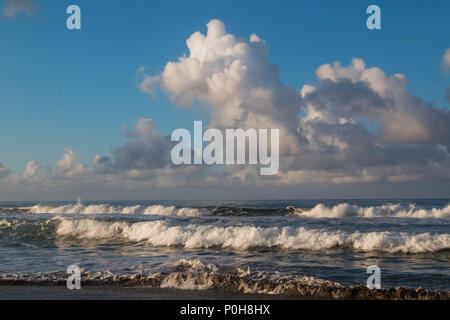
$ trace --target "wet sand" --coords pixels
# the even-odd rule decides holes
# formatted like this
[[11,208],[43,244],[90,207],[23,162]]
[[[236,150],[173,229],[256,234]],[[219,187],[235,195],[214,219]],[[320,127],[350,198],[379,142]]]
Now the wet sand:
[[206,290],[202,291],[173,289],[151,288],[124,287],[116,286],[84,286],[78,290],[70,290],[63,286],[20,285],[0,285],[0,300],[100,300],[214,300],[218,299],[227,300],[272,300],[277,299],[290,300],[309,299],[306,297],[289,297],[278,295],[249,294],[239,293],[222,292],[215,290]]

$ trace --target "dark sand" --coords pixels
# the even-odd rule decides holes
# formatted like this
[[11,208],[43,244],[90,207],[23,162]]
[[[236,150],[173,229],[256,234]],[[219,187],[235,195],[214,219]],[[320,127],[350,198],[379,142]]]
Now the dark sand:
[[222,292],[215,290],[196,291],[192,290],[149,288],[126,287],[112,286],[84,286],[79,290],[70,290],[63,286],[18,285],[0,285],[0,300],[104,300],[176,300],[180,299],[185,300],[213,300],[217,299],[226,300],[243,300],[247,299],[258,300],[291,299],[307,299],[304,297],[289,297],[277,295],[248,294],[238,293]]

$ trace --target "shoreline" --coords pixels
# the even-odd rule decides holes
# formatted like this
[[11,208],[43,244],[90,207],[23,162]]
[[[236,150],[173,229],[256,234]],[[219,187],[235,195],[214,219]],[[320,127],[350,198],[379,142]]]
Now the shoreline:
[[10,285],[0,284],[0,300],[313,300],[318,299],[313,297],[299,297],[265,294],[239,293],[227,292],[213,289],[203,290],[193,290],[166,288],[132,287],[109,285],[83,285],[80,290],[70,290],[62,285],[46,285],[32,284],[26,285],[22,284]]
[[179,287],[165,287],[154,281],[156,279],[124,279],[111,282],[99,281],[83,281],[79,290],[69,290],[66,286],[66,280],[0,280],[0,300],[65,300],[69,299],[104,300],[209,300],[249,300],[253,299],[274,300],[450,300],[450,292],[419,288],[415,289],[403,287],[393,288],[372,289],[362,286],[348,286],[289,284],[280,289],[278,285],[269,281],[257,281],[227,276],[225,278],[217,277],[209,287],[204,289],[195,289]]

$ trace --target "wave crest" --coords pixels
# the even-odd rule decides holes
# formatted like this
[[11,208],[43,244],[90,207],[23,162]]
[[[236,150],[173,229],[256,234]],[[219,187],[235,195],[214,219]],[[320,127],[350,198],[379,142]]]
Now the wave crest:
[[200,216],[203,214],[201,210],[196,208],[180,207],[159,205],[143,206],[139,205],[129,206],[115,206],[107,204],[84,205],[80,203],[76,204],[69,204],[61,206],[41,205],[36,205],[28,208],[27,212],[32,213],[66,214],[138,214],[170,216]]
[[252,208],[230,207],[178,207],[174,205],[166,205],[156,204],[147,206],[145,205],[137,205],[123,206],[107,204],[95,204],[83,205],[80,201],[76,204],[68,204],[59,206],[38,204],[33,206],[27,207],[0,208],[0,212],[26,213],[69,214],[136,214],[170,216],[181,216],[194,217],[214,215],[219,216],[262,216],[275,215],[294,216],[310,218],[338,218],[353,217],[372,218],[381,217],[404,218],[450,218],[450,204],[442,208],[432,208],[430,209],[418,208],[413,203],[407,204],[387,204],[366,207],[347,203],[343,203],[332,206],[327,206],[321,203],[316,205],[312,208],[308,208],[289,206],[282,208]]
[[450,234],[432,234],[428,233],[414,234],[402,232],[355,232],[351,233],[339,230],[335,231],[287,227],[279,227],[263,228],[250,225],[242,226],[217,227],[212,225],[199,225],[171,226],[165,221],[135,222],[137,223],[100,221],[93,219],[70,219],[60,218],[60,222],[57,228],[57,235],[62,236],[70,236],[90,240],[108,240],[112,238],[121,238],[138,242],[145,241],[154,246],[181,246],[192,249],[197,248],[211,248],[215,247],[239,250],[245,250],[256,247],[276,247],[292,250],[324,250],[339,247],[349,248],[360,251],[372,251],[376,250],[394,253],[394,252],[411,253],[434,252],[450,248]]
[[328,207],[323,204],[319,204],[314,207],[315,208],[309,209],[288,207],[292,215],[311,218],[331,218],[354,217],[364,217],[368,218],[375,217],[386,217],[409,218],[450,218],[450,205],[449,205],[442,209],[434,208],[428,210],[426,209],[418,209],[411,203],[408,208],[404,208],[399,204],[388,204],[379,206],[367,207],[362,207],[346,203],[342,203],[331,207]]

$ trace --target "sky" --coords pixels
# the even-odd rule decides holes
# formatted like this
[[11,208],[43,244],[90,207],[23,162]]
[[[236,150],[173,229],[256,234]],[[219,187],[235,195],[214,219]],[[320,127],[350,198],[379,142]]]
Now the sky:
[[[450,197],[450,76],[450,1],[444,1],[131,1],[78,1],[0,0],[0,200],[72,200],[79,197],[95,200],[133,199],[308,198],[408,198]],[[167,158],[171,145],[168,136],[176,128],[193,128],[193,120],[202,120],[210,126],[220,128],[280,127],[280,173],[275,177],[261,178],[256,167],[244,166],[211,168],[195,166],[173,167]],[[81,7],[81,30],[68,30],[66,9],[71,3]],[[381,8],[381,30],[368,30],[366,8],[375,3]]]

